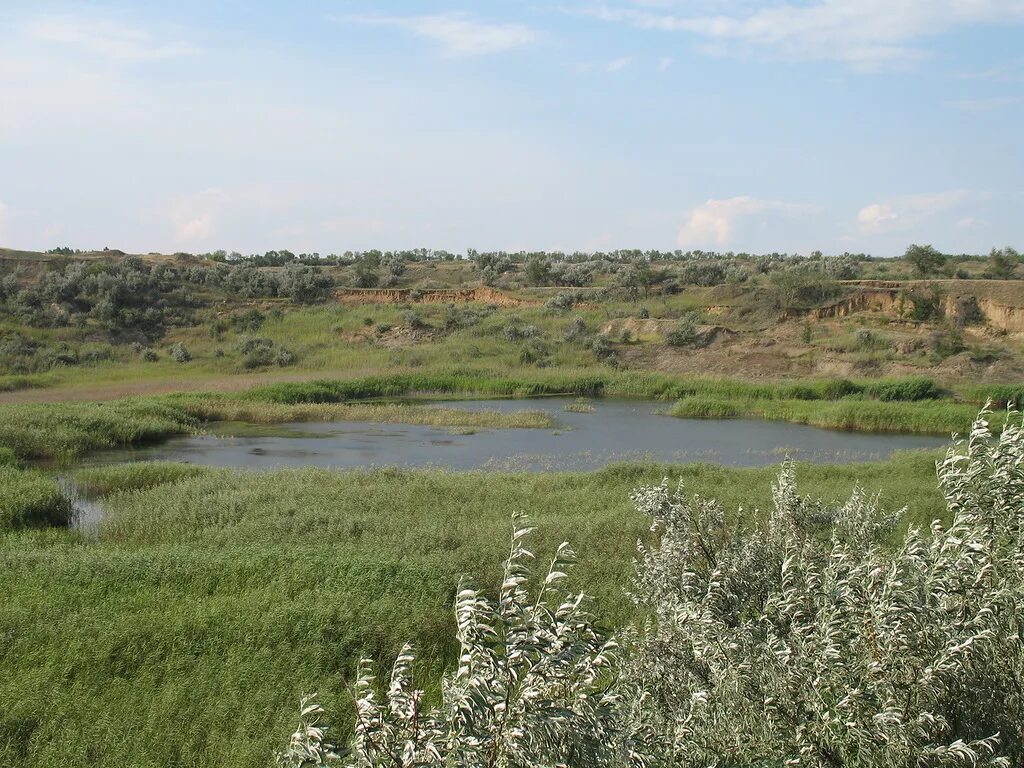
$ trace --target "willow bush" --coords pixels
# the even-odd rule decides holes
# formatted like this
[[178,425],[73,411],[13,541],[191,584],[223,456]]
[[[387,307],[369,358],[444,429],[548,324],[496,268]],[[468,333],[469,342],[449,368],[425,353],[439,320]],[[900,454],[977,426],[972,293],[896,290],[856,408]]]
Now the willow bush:
[[369,768],[388,766],[470,766],[611,765],[620,750],[618,697],[611,691],[613,679],[608,673],[616,644],[605,638],[583,606],[583,596],[563,590],[567,569],[576,559],[567,543],[559,546],[535,595],[528,588],[532,554],[523,547],[523,538],[533,529],[520,527],[517,519],[497,601],[491,601],[472,588],[462,588],[456,598],[457,637],[460,645],[458,667],[442,681],[442,703],[429,708],[413,680],[414,653],[408,645],[402,649],[393,668],[387,689],[380,696],[369,660],[361,661],[354,690],[356,713],[355,736],[344,749],[330,742],[320,722],[324,712],[311,698],[302,702],[299,726],[277,762],[290,768],[328,764],[345,758],[347,765]]
[[468,589],[455,600],[461,653],[457,669],[444,681],[442,703],[428,708],[410,678],[414,655],[403,649],[383,699],[365,662],[354,691],[357,716],[355,735],[342,747],[328,743],[315,700],[304,701],[298,729],[280,760],[281,765],[418,766],[805,766],[809,768],[1012,766],[1024,764],[1024,432],[1015,413],[995,437],[985,409],[966,440],[955,443],[936,468],[950,523],[910,530],[892,544],[901,514],[879,511],[877,500],[856,489],[843,505],[827,505],[798,495],[791,463],[784,464],[773,489],[772,506],[761,522],[743,527],[716,502],[662,484],[634,491],[635,507],[651,519],[655,541],[640,544],[631,596],[643,618],[616,641],[605,640],[578,597],[561,591],[570,554],[563,545],[533,597],[527,587],[526,553],[517,530],[497,604]]
[[649,733],[659,765],[931,766],[1020,765],[1024,754],[1024,649],[1024,550],[1021,533],[1024,522],[1024,435],[1015,423],[993,438],[984,412],[964,445],[954,446],[938,467],[939,484],[950,512],[950,526],[933,523],[929,534],[911,528],[895,551],[884,543],[899,514],[880,514],[873,499],[856,490],[844,505],[831,509],[797,495],[790,464],[785,465],[773,490],[772,512],[755,530],[736,530],[716,502],[659,486],[638,490],[634,497],[637,507],[651,517],[661,542],[641,551],[632,592],[636,605],[654,618],[626,634],[623,672],[642,715],[636,726]]

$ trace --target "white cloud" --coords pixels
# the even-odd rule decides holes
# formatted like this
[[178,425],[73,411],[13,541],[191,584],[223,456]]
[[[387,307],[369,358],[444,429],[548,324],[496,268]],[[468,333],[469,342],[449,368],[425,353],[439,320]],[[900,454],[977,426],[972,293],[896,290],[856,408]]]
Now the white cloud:
[[669,69],[674,63],[674,59],[670,57],[662,57],[659,62],[659,70],[663,72]]
[[2,201],[0,201],[0,231],[2,233],[5,222],[6,216],[7,218],[8,206]]
[[694,11],[692,2],[685,5],[687,12],[629,7],[599,7],[588,12],[609,21],[625,22],[644,29],[698,34],[712,43],[712,50],[726,52],[735,47],[762,48],[787,58],[841,60],[860,68],[875,68],[888,64],[909,62],[922,57],[923,51],[915,44],[923,37],[939,34],[961,25],[1024,22],[1024,2],[1020,0],[814,0],[805,3],[785,2],[758,7],[746,2],[704,4]]
[[212,231],[212,216],[208,213],[203,213],[190,218],[185,218],[175,217],[175,223],[178,236],[185,240],[206,240],[210,235]]
[[807,210],[806,206],[778,201],[761,199],[749,196],[739,196],[725,199],[711,199],[691,210],[686,221],[677,236],[677,243],[683,247],[695,247],[711,245],[724,246],[732,240],[738,223],[742,220],[769,213],[792,215]]
[[939,193],[902,196],[889,200],[872,203],[862,208],[857,215],[857,223],[861,233],[872,234],[905,231],[938,214],[954,210],[970,202],[983,199],[986,195],[965,190],[955,190]]
[[611,61],[606,66],[606,72],[618,72],[629,66],[632,61],[632,57],[619,57]]
[[143,30],[104,20],[85,19],[72,16],[50,16],[37,19],[29,23],[23,32],[32,41],[73,46],[90,53],[113,59],[130,60],[156,60],[192,55],[200,52],[194,47],[182,41],[163,42],[155,40],[151,34]]
[[338,17],[338,21],[400,28],[437,43],[445,54],[457,57],[467,57],[500,53],[535,42],[538,33],[522,23],[491,23],[475,21],[460,13],[445,14],[413,16],[352,16]]
[[879,231],[890,223],[898,220],[899,216],[890,205],[879,203],[875,203],[864,207],[859,211],[857,216],[858,224],[863,231]]
[[945,102],[945,106],[955,109],[970,112],[986,112],[1016,105],[1023,101],[1020,97],[1007,96],[1009,97],[998,97],[971,99],[954,100]]

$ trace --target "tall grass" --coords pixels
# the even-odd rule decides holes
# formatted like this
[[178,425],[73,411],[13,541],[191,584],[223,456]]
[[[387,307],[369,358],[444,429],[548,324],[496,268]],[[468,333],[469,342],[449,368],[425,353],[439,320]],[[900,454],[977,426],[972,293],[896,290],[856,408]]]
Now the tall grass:
[[202,474],[206,470],[202,467],[182,462],[143,461],[124,464],[78,468],[70,474],[78,491],[90,496],[105,495],[121,491],[144,490]]
[[606,382],[601,376],[549,376],[525,379],[498,376],[481,371],[457,371],[446,373],[422,374],[398,374],[347,380],[326,380],[311,382],[287,382],[256,388],[246,394],[252,400],[282,403],[329,403],[372,398],[390,398],[421,394],[445,394],[484,395],[500,397],[533,397],[547,395],[601,396]]
[[415,407],[408,405],[358,405],[353,401],[432,395],[503,397],[537,397],[549,395],[601,396],[606,395],[629,396],[681,401],[673,413],[697,418],[748,416],[855,430],[947,433],[968,428],[976,408],[951,402],[931,379],[901,379],[858,382],[847,380],[754,383],[735,380],[671,377],[659,374],[622,372],[539,371],[521,379],[483,370],[457,368],[435,373],[406,373],[341,380],[277,383],[234,394],[196,393],[135,398],[104,403],[0,404],[0,446],[23,458],[70,458],[101,449],[136,444],[197,430],[205,420],[240,420],[264,423],[311,420],[354,420],[469,427],[550,427],[550,419],[538,413],[503,414],[495,412]]
[[501,412],[492,410],[469,410],[406,404],[360,403],[344,404],[294,398],[289,402],[258,398],[254,395],[190,394],[186,395],[128,399],[106,403],[0,404],[0,450],[21,458],[69,460],[92,451],[139,444],[175,435],[196,432],[207,421],[243,421],[262,423],[327,420],[417,424],[436,426],[507,428],[550,428],[555,423],[550,416],[538,411]]
[[199,422],[181,408],[162,400],[151,398],[103,403],[0,404],[0,447],[6,448],[22,458],[70,458],[92,451],[146,442],[194,430]]
[[[729,399],[699,395],[684,398],[675,403],[668,413],[678,418],[752,418],[805,424],[828,429],[882,432],[950,435],[955,432],[961,434],[968,432],[977,413],[975,406],[944,401],[931,401],[915,403],[860,400],[818,401],[763,399]],[[1002,423],[1001,415],[995,414],[992,420],[994,429]]]
[[71,512],[70,502],[63,496],[57,483],[51,478],[39,472],[0,465],[0,534],[25,528],[67,525]]
[[309,421],[362,421],[380,423],[396,423],[432,426],[509,428],[551,428],[556,424],[551,416],[541,411],[502,412],[495,410],[469,410],[403,403],[333,403],[329,402],[287,403],[210,395],[199,397],[190,396],[179,401],[189,414],[204,421],[238,421],[263,424]]
[[[452,655],[451,603],[461,575],[484,587],[496,582],[512,510],[528,511],[538,528],[534,543],[541,552],[571,540],[583,557],[576,574],[601,615],[616,626],[632,616],[621,589],[631,571],[636,541],[648,528],[627,497],[633,486],[683,477],[691,490],[720,497],[728,510],[766,503],[775,470],[633,464],[590,473],[519,474],[412,471],[336,472],[312,469],[257,473],[210,469],[145,489],[123,490],[108,497],[109,518],[88,538],[65,531],[26,531],[0,537],[0,765],[55,768],[86,765],[191,766],[198,768],[262,768],[293,718],[294,703],[303,692],[317,689],[332,712],[351,712],[346,683],[360,654],[389,662],[407,638],[416,640],[424,680],[434,680]],[[882,493],[886,506],[911,505],[908,520],[928,520],[943,508],[935,487],[933,454],[903,454],[884,464],[798,467],[801,490],[833,499],[845,497],[855,482]],[[139,469],[111,467],[104,480],[108,487],[131,488]]]
[[731,399],[830,401],[849,398],[874,399],[885,401],[919,402],[944,397],[949,394],[940,388],[932,379],[921,377],[882,379],[871,381],[859,381],[843,378],[839,379],[753,382],[736,379],[702,378],[698,377],[683,378],[647,373],[626,373],[608,382],[606,389],[609,394],[649,397],[664,400],[674,400],[686,397],[702,396]]

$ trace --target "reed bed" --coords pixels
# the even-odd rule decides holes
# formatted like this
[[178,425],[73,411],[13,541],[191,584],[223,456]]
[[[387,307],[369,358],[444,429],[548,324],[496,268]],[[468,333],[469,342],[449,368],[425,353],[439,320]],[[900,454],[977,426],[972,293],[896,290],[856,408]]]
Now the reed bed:
[[8,466],[0,466],[0,534],[21,529],[67,525],[72,511],[70,504],[62,494],[57,482],[41,472],[22,470]]
[[[346,472],[307,469],[257,473],[207,469],[185,477],[175,470],[119,466],[106,470],[108,518],[86,536],[68,530],[24,531],[0,536],[0,702],[0,765],[55,768],[85,765],[193,766],[197,768],[261,768],[289,730],[299,695],[315,689],[332,712],[351,715],[349,683],[356,658],[365,654],[386,665],[410,637],[419,651],[418,677],[434,692],[441,669],[453,659],[452,598],[463,575],[482,587],[496,583],[514,509],[528,512],[538,529],[532,541],[538,552],[550,552],[561,540],[571,541],[582,557],[573,580],[594,597],[596,612],[616,627],[633,616],[622,589],[631,573],[636,540],[647,535],[647,523],[631,507],[630,489],[665,478],[684,480],[688,489],[719,497],[728,511],[767,505],[775,469],[731,469],[710,465],[680,466],[631,464],[589,473],[516,474],[386,470]],[[913,453],[878,464],[797,467],[800,491],[843,499],[856,483],[881,494],[885,507],[909,506],[907,521],[927,522],[943,508],[934,480],[934,454]],[[141,488],[138,483],[174,475],[175,479]]]
[[[976,406],[945,401],[908,402],[890,402],[863,400],[815,401],[791,400],[728,399],[699,395],[684,398],[676,402],[669,411],[670,415],[681,418],[719,419],[752,418],[804,424],[829,429],[880,432],[949,435],[953,433],[963,434],[967,432],[977,414]],[[991,420],[994,429],[1001,425],[1003,418],[998,412]]]

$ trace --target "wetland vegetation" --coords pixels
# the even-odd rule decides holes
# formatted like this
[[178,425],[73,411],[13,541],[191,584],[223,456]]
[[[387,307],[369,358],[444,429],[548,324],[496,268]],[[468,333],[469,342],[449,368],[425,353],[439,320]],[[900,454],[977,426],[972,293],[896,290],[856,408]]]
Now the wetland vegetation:
[[[301,695],[316,690],[339,732],[353,725],[349,691],[360,657],[390,666],[408,639],[417,645],[415,668],[431,702],[439,699],[441,674],[458,663],[452,610],[463,577],[481,586],[499,583],[511,513],[527,511],[536,529],[530,548],[545,555],[569,540],[580,555],[573,577],[605,630],[623,630],[638,614],[625,592],[650,521],[629,498],[633,489],[682,480],[688,490],[717,498],[739,531],[758,526],[771,506],[771,486],[788,447],[780,436],[756,468],[678,460],[615,461],[592,471],[498,471],[390,468],[325,469],[270,457],[262,470],[159,461],[97,464],[97,456],[135,447],[138,458],[168,439],[212,439],[219,434],[367,423],[440,431],[471,446],[509,444],[522,429],[546,437],[587,420],[599,425],[605,405],[626,397],[658,412],[667,435],[685,419],[757,419],[855,432],[890,447],[912,438],[923,450],[891,453],[884,461],[796,464],[800,493],[842,502],[858,484],[886,510],[904,510],[881,546],[898,549],[907,528],[954,521],[934,478],[939,446],[953,432],[965,433],[985,401],[996,403],[990,429],[1002,427],[1003,409],[1024,397],[1024,353],[1014,308],[1024,307],[1019,261],[1009,255],[891,260],[842,257],[685,253],[542,254],[413,252],[316,255],[275,252],[244,260],[225,253],[132,256],[61,251],[45,254],[0,251],[0,649],[0,765],[263,766],[282,743]],[[75,491],[102,504],[102,518],[71,527]],[[516,407],[463,401],[517,399]],[[443,459],[444,446],[422,449]],[[743,439],[741,425],[722,426]]]

